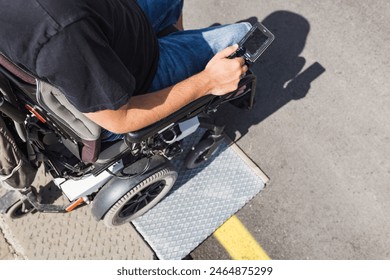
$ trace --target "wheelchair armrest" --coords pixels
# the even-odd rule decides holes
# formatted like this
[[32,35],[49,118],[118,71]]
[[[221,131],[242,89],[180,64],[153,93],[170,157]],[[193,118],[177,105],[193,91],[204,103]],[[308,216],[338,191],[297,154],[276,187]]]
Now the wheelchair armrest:
[[207,95],[194,101],[187,105],[183,107],[177,111],[163,119],[153,124],[141,129],[137,131],[127,133],[126,140],[132,143],[139,143],[156,134],[163,129],[171,124],[179,121],[184,119],[188,119],[197,115],[205,109],[205,105],[211,102],[216,96],[211,95]]
[[253,108],[256,89],[256,77],[249,69],[247,73],[240,81],[238,87],[239,88],[245,85],[247,87],[243,94],[237,95],[238,89],[237,90],[222,96],[221,97],[220,99],[213,103],[214,106],[219,105],[224,103],[242,99],[243,98],[247,98],[247,93],[250,93],[248,105],[249,110]]
[[[183,120],[191,118],[199,114],[200,112],[209,110],[210,109],[216,108],[221,104],[235,99],[235,93],[238,91],[234,91],[234,92],[221,96],[208,95],[198,99],[183,107],[177,111],[163,119],[151,125],[134,132],[129,132],[126,136],[127,141],[131,143],[139,143],[156,134],[163,129],[173,123]],[[253,104],[256,86],[256,76],[250,71],[248,71],[247,75],[240,81],[239,86],[240,87],[244,85],[250,85],[251,87],[246,91],[251,93],[250,100],[250,108]]]

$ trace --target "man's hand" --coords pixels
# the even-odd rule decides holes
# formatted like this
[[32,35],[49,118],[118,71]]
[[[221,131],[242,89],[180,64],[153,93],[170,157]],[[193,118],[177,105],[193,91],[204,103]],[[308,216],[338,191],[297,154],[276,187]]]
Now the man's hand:
[[231,92],[237,89],[240,78],[247,72],[248,68],[243,58],[239,57],[231,59],[226,58],[236,51],[238,47],[236,44],[223,50],[217,53],[209,62],[206,67],[204,71],[210,78],[210,93],[214,95],[223,95],[227,93]]

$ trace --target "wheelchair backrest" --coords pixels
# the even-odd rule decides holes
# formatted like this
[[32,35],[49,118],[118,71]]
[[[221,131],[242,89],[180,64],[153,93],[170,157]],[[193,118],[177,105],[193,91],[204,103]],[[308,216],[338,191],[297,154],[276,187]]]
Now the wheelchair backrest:
[[[65,97],[60,90],[50,84],[35,77],[26,71],[16,65],[6,57],[0,53],[0,70],[18,89],[18,94],[24,94],[29,96],[47,115],[58,126],[78,140],[80,145],[79,158],[85,162],[91,162],[95,161],[98,155],[100,147],[100,140],[101,128],[76,109]],[[9,89],[2,88],[2,91],[9,91]],[[8,95],[14,95],[10,91]]]

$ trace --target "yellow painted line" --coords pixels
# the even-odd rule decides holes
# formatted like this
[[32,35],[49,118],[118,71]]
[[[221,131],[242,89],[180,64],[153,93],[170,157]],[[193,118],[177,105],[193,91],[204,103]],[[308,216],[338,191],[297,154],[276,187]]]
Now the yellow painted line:
[[270,260],[270,258],[260,245],[256,241],[245,227],[236,216],[233,216],[228,220],[219,228],[214,232],[214,236],[225,249],[229,254],[233,260]]

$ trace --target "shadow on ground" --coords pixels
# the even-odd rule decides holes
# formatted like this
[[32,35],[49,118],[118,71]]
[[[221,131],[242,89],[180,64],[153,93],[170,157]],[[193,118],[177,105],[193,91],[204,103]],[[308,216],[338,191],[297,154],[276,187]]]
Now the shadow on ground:
[[[275,36],[275,40],[250,70],[257,76],[256,101],[254,108],[250,111],[235,113],[237,109],[232,106],[225,106],[218,111],[217,117],[222,118],[228,123],[226,131],[231,139],[236,139],[236,132],[243,136],[247,133],[250,127],[261,122],[292,100],[298,100],[303,98],[308,94],[311,82],[325,72],[325,68],[320,63],[316,62],[307,67],[302,71],[307,61],[301,55],[306,43],[306,40],[310,30],[310,24],[305,18],[298,14],[287,11],[277,11],[266,17],[262,22]],[[259,20],[255,17],[244,20],[254,23]]]

